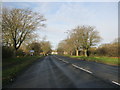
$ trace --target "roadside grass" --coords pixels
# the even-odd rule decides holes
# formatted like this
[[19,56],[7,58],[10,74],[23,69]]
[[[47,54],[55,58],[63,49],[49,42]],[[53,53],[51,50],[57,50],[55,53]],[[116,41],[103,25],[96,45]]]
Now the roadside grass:
[[[83,60],[92,61],[100,63],[102,63],[110,65],[120,66],[120,62],[118,57],[109,57],[101,56],[101,57],[99,56],[97,57],[98,56],[94,57],[89,56],[91,57],[79,56],[70,56],[68,57],[77,58]],[[67,56],[68,56],[68,55],[67,54]]]
[[7,84],[13,80],[17,75],[17,74],[21,73],[19,72],[25,69],[25,68],[40,58],[42,56],[27,56],[25,57],[12,58],[4,59],[2,61],[2,69],[3,67],[2,72],[2,82],[3,86]]

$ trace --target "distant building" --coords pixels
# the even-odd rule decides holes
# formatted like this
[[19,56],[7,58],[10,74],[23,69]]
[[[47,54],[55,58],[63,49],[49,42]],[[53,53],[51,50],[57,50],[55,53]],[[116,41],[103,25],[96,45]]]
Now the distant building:
[[40,52],[40,55],[45,55],[45,53],[44,52]]
[[65,50],[63,53],[64,55],[68,54]]
[[51,54],[58,54],[58,52],[56,51],[52,51]]

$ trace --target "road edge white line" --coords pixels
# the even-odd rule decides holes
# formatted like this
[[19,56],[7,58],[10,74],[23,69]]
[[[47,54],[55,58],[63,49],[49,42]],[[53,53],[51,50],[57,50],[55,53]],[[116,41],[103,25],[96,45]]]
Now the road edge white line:
[[89,73],[93,73],[90,71],[85,69],[78,66],[74,64],[71,65],[74,66],[74,67],[84,71]]
[[120,86],[120,84],[118,82],[112,81],[112,83],[113,83]]
[[53,56],[60,60],[66,63],[70,63],[62,59],[55,56]]
[[[74,67],[84,71],[92,74],[92,72],[83,68],[80,67],[74,64],[71,65],[74,66]],[[55,56],[53,56],[59,59],[60,60],[61,60],[66,63],[70,63],[62,59]]]
[[66,61],[62,59],[63,62],[68,63],[70,63]]
[[[80,67],[74,64],[72,64],[72,66],[78,69],[82,70],[91,74],[92,74],[92,72],[83,68]],[[62,61],[66,63],[70,63],[62,59],[55,56],[53,57],[55,57]],[[114,81],[112,81],[112,83],[117,85],[120,86],[120,84],[118,82]]]

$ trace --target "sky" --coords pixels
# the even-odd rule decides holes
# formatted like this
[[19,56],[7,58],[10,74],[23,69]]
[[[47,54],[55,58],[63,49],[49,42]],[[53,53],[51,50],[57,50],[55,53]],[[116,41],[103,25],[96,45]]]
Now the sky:
[[37,30],[37,34],[41,37],[38,39],[42,40],[40,39],[45,36],[46,38],[46,39],[50,41],[53,47],[53,49],[57,48],[57,46],[59,42],[67,37],[67,31],[75,28],[76,26],[80,25],[88,25],[96,27],[96,29],[99,33],[102,38],[102,41],[99,43],[102,44],[112,42],[114,39],[118,37],[118,3],[116,2],[4,2],[3,5],[3,7],[14,8],[29,8],[36,12],[38,12],[45,16],[45,18],[48,20],[44,23],[46,24],[46,28],[42,28],[39,30]]

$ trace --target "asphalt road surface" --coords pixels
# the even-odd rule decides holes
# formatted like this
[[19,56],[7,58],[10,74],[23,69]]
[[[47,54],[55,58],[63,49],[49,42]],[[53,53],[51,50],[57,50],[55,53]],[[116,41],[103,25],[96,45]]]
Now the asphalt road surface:
[[120,87],[119,85],[118,78],[118,68],[114,66],[104,65],[105,64],[100,64],[93,62],[91,62],[75,59],[62,56],[54,55],[50,55],[48,56],[47,56],[43,59],[41,61],[41,59],[36,62],[27,69],[20,75],[16,78],[16,80],[7,88],[116,88]]

